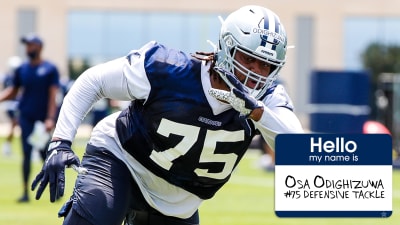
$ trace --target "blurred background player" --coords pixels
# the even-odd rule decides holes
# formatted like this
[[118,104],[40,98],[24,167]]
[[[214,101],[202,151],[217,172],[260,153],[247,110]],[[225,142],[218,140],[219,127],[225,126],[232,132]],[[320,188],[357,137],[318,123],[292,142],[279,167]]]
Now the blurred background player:
[[[31,159],[33,146],[28,140],[34,128],[35,122],[40,121],[44,125],[46,132],[50,133],[54,129],[57,112],[56,96],[59,88],[59,73],[57,67],[52,63],[46,60],[42,59],[41,55],[43,47],[43,42],[41,38],[34,34],[29,34],[21,38],[21,42],[26,46],[26,55],[28,60],[20,65],[15,71],[14,78],[12,84],[0,93],[0,101],[14,99],[19,94],[18,112],[19,112],[18,122],[21,129],[21,136],[23,155],[22,169],[23,187],[23,193],[17,202],[29,202],[28,186],[31,169]],[[46,153],[43,149],[41,152],[43,158]]]
[[[8,133],[6,134],[6,138],[4,144],[3,142],[2,151],[5,156],[10,156],[12,153],[12,142],[14,135],[15,129],[17,126],[18,122],[16,112],[17,114],[17,106],[18,102],[17,97],[16,98],[5,101],[3,103],[5,107],[6,113],[10,122],[10,125]],[[13,56],[8,59],[8,63],[7,64],[8,70],[4,77],[3,82],[3,89],[5,89],[10,86],[12,86],[12,83],[14,78],[15,70],[21,65],[22,61],[23,60],[19,57],[17,56]]]
[[91,118],[92,116],[90,123],[92,127],[96,127],[94,126],[101,120],[110,114],[112,110],[111,105],[111,103],[109,99],[104,98],[102,99],[101,99],[94,104],[90,113],[91,113]]

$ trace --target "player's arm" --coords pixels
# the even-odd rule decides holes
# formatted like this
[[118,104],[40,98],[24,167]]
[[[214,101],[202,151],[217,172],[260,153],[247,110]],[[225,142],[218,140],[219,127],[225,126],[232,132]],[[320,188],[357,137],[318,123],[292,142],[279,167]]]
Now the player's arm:
[[19,69],[17,68],[14,72],[13,76],[10,79],[6,88],[0,92],[0,102],[7,100],[13,100],[17,97],[19,90],[19,86],[20,88],[21,84],[19,77]]
[[56,113],[57,111],[56,96],[58,92],[59,88],[57,85],[51,85],[49,89],[49,98],[47,114],[47,118],[50,119],[55,119]]
[[79,126],[86,115],[95,103],[102,98],[107,98],[117,100],[130,101],[135,99],[135,92],[131,90],[139,89],[140,81],[133,78],[134,74],[129,74],[129,64],[127,59],[125,57],[92,67],[79,76],[68,92],[63,101],[59,116],[53,136],[54,139],[62,139],[72,141],[76,133]]
[[54,127],[56,116],[57,110],[56,97],[59,88],[58,85],[51,85],[49,89],[49,94],[48,105],[47,114],[45,122],[46,130],[49,131],[53,129]]
[[[144,84],[140,79],[140,69],[145,67],[139,66],[135,74],[132,67],[132,60],[128,63],[128,59],[124,57],[91,68],[84,72],[73,85],[64,99],[54,133],[48,149],[46,159],[40,172],[33,181],[31,188],[33,190],[37,188],[36,199],[40,198],[48,183],[50,187],[50,201],[53,202],[63,196],[65,183],[65,167],[73,167],[79,173],[87,173],[86,168],[80,167],[80,161],[71,148],[72,142],[78,128],[86,114],[97,101],[102,98],[109,98],[119,100],[134,100],[136,96],[140,96],[138,93],[144,88],[139,86]],[[140,59],[138,64],[140,66]]]
[[10,86],[6,88],[0,92],[0,102],[7,100],[11,100],[15,98],[17,96],[18,92],[18,88],[13,86]]
[[257,122],[258,121],[260,120],[262,116],[264,111],[264,107],[261,107],[253,109],[249,115],[249,118]]
[[277,134],[282,133],[303,133],[304,131],[300,122],[298,118],[293,111],[293,107],[291,101],[283,87],[284,86],[278,85],[272,95],[267,97],[267,98],[263,103],[263,111],[260,120],[254,122],[255,127],[259,130],[266,141],[272,149],[275,149],[275,138]]

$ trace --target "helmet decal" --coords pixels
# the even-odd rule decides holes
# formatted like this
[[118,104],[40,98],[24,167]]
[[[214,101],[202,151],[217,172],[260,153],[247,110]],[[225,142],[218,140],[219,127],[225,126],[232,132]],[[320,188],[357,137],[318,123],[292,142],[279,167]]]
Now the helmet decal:
[[280,27],[279,20],[276,15],[271,15],[271,13],[265,13],[266,15],[260,21],[258,25],[258,29],[254,31],[260,33],[261,42],[260,45],[266,47],[267,44],[270,44],[272,46],[268,46],[272,49],[275,50],[276,46],[279,42],[283,43],[285,42],[285,38],[281,35],[280,34]]

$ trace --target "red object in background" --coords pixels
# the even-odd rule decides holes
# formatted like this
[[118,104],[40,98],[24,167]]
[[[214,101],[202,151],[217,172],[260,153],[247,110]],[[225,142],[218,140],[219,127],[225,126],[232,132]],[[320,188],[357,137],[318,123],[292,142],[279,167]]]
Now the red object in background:
[[363,133],[366,134],[387,134],[391,135],[391,134],[387,127],[382,124],[382,123],[375,121],[366,121],[363,126]]

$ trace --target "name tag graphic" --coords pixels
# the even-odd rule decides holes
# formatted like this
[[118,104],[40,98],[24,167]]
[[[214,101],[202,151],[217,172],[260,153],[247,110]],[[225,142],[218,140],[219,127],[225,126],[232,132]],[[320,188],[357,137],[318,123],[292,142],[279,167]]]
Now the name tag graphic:
[[276,137],[275,157],[275,212],[278,217],[389,217],[392,213],[392,140],[390,135],[384,134],[281,134]]

